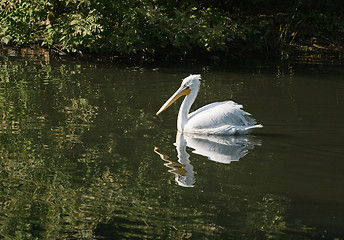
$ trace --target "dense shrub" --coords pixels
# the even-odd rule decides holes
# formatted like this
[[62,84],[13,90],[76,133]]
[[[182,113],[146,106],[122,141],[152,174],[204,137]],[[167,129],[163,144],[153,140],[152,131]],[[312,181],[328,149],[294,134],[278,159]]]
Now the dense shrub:
[[91,51],[96,52],[115,52],[121,54],[162,52],[167,53],[186,53],[193,50],[206,52],[213,51],[220,51],[225,52],[236,48],[242,51],[277,52],[288,47],[292,42],[305,40],[305,38],[326,36],[328,40],[343,41],[344,29],[343,24],[343,3],[338,0],[331,2],[303,0],[286,1],[256,0],[232,1],[233,0],[217,1],[202,0],[198,2],[190,1],[177,1],[139,0],[114,1],[104,0],[55,0],[51,1],[39,0],[3,0],[0,4],[0,39],[2,43],[22,45],[29,44],[39,44],[45,47],[71,52]]
[[74,52],[88,49],[93,51],[102,49],[114,51],[121,53],[129,53],[141,51],[153,51],[157,49],[172,48],[181,51],[187,51],[194,48],[200,48],[206,50],[223,50],[232,39],[239,37],[241,33],[238,29],[236,24],[227,16],[211,8],[197,8],[190,4],[183,4],[179,6],[159,5],[152,1],[119,1],[67,0],[47,2],[43,0],[33,1],[12,1],[8,0],[1,3],[1,25],[0,34],[2,43],[27,44],[39,42],[41,45]]

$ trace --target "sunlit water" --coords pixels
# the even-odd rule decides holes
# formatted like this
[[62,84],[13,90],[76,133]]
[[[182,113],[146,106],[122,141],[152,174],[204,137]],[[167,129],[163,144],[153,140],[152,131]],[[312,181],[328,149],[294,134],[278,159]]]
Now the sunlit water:
[[[195,64],[153,65],[137,67],[89,62],[85,60],[43,59],[30,56],[18,57],[15,51],[0,57],[0,178],[1,182],[0,201],[0,238],[13,239],[246,239],[343,239],[344,235],[344,71],[342,66],[280,63],[244,63],[203,66]],[[248,136],[210,137],[176,134],[176,119],[180,100],[156,118],[155,113],[179,86],[181,79],[191,73],[201,73],[203,78],[200,92],[193,109],[211,102],[230,99],[241,104],[265,127]]]

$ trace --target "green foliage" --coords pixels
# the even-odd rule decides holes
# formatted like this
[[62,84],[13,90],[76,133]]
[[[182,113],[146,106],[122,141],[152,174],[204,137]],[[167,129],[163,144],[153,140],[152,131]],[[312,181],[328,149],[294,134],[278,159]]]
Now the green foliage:
[[0,35],[2,43],[8,43],[11,41],[17,44],[23,44],[35,41],[39,38],[43,27],[41,23],[45,16],[44,11],[47,4],[43,1],[35,1],[31,2],[25,1],[17,1],[5,0],[0,2]]
[[180,6],[158,5],[155,1],[139,2],[131,0],[110,2],[106,1],[79,0],[65,1],[48,2],[44,1],[3,1],[1,5],[0,14],[5,17],[1,18],[0,36],[3,43],[26,44],[39,43],[44,46],[53,47],[63,50],[75,52],[87,49],[95,51],[100,50],[108,50],[126,54],[146,51],[151,52],[161,49],[170,49],[185,52],[196,48],[206,50],[222,50],[226,48],[229,42],[240,35],[235,24],[231,18],[215,9],[209,8],[198,8],[191,4],[184,4]]
[[18,0],[3,0],[0,4],[0,41],[5,44],[14,44],[18,45],[39,44],[45,47],[71,52],[114,52],[120,54],[153,54],[157,52],[167,54],[183,54],[192,51],[211,52],[218,51],[227,52],[236,48],[242,51],[276,52],[286,49],[295,42],[303,43],[311,37],[325,39],[329,42],[335,41],[340,42],[344,41],[343,12],[344,7],[342,2],[338,0],[332,2],[326,1],[293,0],[288,2],[267,0],[223,1],[214,1],[204,0],[199,2],[194,0],[173,2],[152,0],[142,1],[128,0],[124,1],[92,0],[57,0],[53,1],[35,0],[24,1]]

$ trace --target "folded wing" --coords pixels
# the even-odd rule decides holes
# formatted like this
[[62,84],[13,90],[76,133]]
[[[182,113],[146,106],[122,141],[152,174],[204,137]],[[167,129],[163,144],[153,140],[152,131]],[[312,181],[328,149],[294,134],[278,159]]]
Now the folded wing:
[[188,129],[193,129],[195,133],[203,129],[222,129],[221,131],[231,130],[232,131],[239,130],[237,129],[243,130],[247,129],[248,130],[253,128],[262,127],[261,125],[256,125],[256,119],[252,118],[250,113],[246,112],[242,109],[243,106],[236,103],[232,101],[226,101],[222,102],[217,102],[209,104],[189,114],[188,119],[189,117],[186,127]]

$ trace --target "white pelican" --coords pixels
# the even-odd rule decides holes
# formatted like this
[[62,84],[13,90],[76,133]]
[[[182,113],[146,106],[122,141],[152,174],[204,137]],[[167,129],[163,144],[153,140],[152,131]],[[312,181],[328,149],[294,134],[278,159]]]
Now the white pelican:
[[200,86],[201,75],[190,75],[183,80],[180,87],[166,102],[159,110],[156,114],[157,115],[166,109],[181,96],[186,95],[186,96],[182,103],[178,114],[177,125],[178,130],[182,132],[191,133],[211,135],[223,135],[246,134],[250,133],[253,129],[264,127],[260,124],[256,124],[256,120],[248,113],[241,109],[243,106],[231,101],[215,102],[207,105],[189,114],[190,109],[197,96]]

